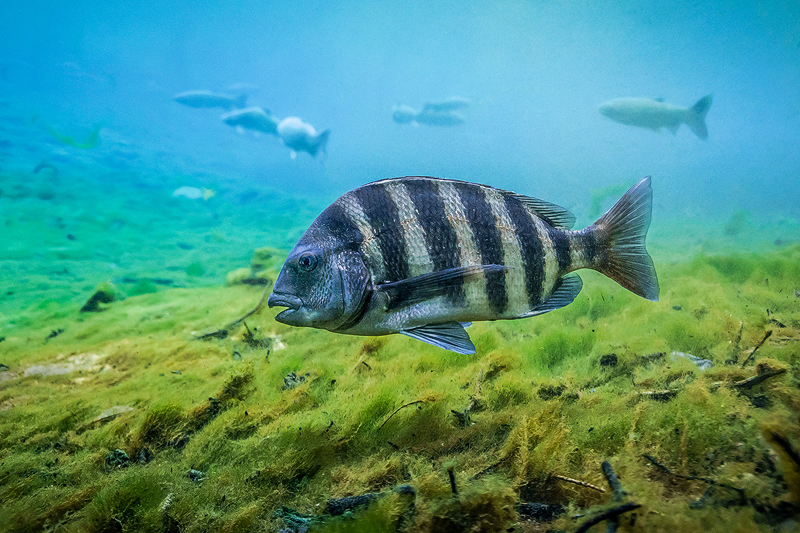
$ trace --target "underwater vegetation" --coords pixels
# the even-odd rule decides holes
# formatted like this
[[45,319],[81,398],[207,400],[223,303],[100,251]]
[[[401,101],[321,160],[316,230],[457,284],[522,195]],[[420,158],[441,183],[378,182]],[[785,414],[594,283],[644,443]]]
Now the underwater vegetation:
[[589,206],[588,216],[594,218],[600,215],[603,211],[603,206],[605,201],[611,198],[615,199],[625,193],[631,185],[628,183],[622,183],[592,190],[590,194],[591,198],[590,208]]
[[81,149],[92,149],[98,146],[100,139],[99,133],[103,125],[102,123],[93,124],[91,131],[83,141],[79,141],[70,135],[62,134],[50,125],[45,125],[45,128],[48,133],[62,144]]
[[[19,309],[0,330],[0,531],[235,531],[334,532],[578,531],[604,521],[624,531],[795,531],[800,494],[800,245],[794,244],[750,254],[698,253],[689,259],[668,261],[654,253],[662,287],[659,303],[645,302],[594,272],[572,305],[528,321],[477,323],[469,328],[478,353],[464,356],[401,337],[352,337],[281,325],[265,307],[223,336],[202,336],[250,310],[264,291],[259,279],[274,280],[284,256],[271,249],[261,250],[226,286],[164,288],[131,296],[104,285],[84,291],[81,299],[55,300]],[[100,292],[93,313],[80,308]]]

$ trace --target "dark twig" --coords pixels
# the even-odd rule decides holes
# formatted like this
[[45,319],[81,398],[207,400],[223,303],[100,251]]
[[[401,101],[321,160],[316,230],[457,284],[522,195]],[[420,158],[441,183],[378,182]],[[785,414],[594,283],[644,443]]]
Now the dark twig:
[[686,476],[673,472],[666,466],[662,464],[649,454],[642,454],[642,456],[652,463],[655,466],[672,476],[692,481],[693,480],[702,481],[709,484],[726,488],[737,492],[742,500],[745,501],[746,497],[744,489],[723,483],[717,482],[716,480],[709,478],[694,476]]
[[195,337],[198,340],[206,340],[212,338],[216,338],[223,339],[227,337],[228,333],[246,319],[255,313],[261,308],[269,293],[269,284],[264,290],[258,303],[253,309],[238,319],[230,323],[224,327],[213,332]]
[[795,468],[800,468],[800,455],[794,448],[788,440],[783,436],[773,431],[770,431],[770,435],[775,442],[786,454],[795,464]]
[[[732,384],[736,389],[749,389],[761,383],[767,379],[785,373],[787,369],[778,369],[776,370],[768,370],[756,376],[737,381]],[[725,382],[715,382],[710,385],[711,390],[715,390],[725,384]]]
[[758,344],[749,355],[742,364],[741,368],[744,368],[747,364],[754,356],[756,352],[772,334],[774,330],[768,330],[762,340]]
[[622,501],[627,494],[623,489],[618,477],[617,477],[608,461],[603,461],[601,468],[604,475],[613,491],[613,497],[614,501]]
[[378,429],[380,429],[398,412],[402,409],[409,406],[420,403],[425,403],[433,400],[425,399],[415,400],[411,402],[405,404],[398,408],[392,413],[387,418],[379,427]]
[[733,384],[736,388],[744,389],[748,389],[762,382],[771,377],[779,375],[785,373],[787,369],[779,369],[775,370],[770,370],[762,373],[762,374],[748,378],[744,380],[738,381]]
[[208,340],[213,338],[222,339],[226,338],[229,332],[225,329],[220,329],[215,331],[197,336],[195,339],[198,340]]
[[448,466],[447,471],[450,483],[452,493],[457,496],[458,494],[454,473],[454,468],[451,464],[451,466]]
[[587,531],[592,527],[606,520],[614,519],[627,512],[640,508],[642,504],[638,504],[631,502],[627,503],[611,509],[586,521],[577,529],[575,533],[583,533]]

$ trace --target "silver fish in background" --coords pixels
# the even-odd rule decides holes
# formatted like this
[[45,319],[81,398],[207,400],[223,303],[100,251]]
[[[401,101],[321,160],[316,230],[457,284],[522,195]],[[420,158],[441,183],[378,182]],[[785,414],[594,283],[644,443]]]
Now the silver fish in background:
[[407,105],[402,104],[396,105],[392,108],[392,117],[393,121],[399,124],[405,124],[409,123],[414,122],[418,114],[416,110]]
[[330,133],[330,129],[317,133],[314,127],[297,117],[287,117],[280,122],[277,127],[277,133],[282,139],[285,145],[292,150],[291,155],[292,159],[296,158],[298,152],[304,151],[310,154],[312,157],[316,157],[318,153],[325,153],[328,140]]
[[192,91],[188,91],[177,94],[173,97],[173,100],[184,105],[195,108],[222,108],[227,110],[245,107],[247,97],[244,93],[238,96],[233,96],[225,94],[202,90],[196,90]]
[[465,123],[464,117],[460,114],[452,111],[439,112],[425,109],[414,118],[419,123],[434,126],[441,126],[448,127],[455,126]]
[[273,115],[269,111],[257,106],[252,106],[243,109],[239,109],[223,114],[220,118],[224,123],[239,130],[249,130],[255,132],[274,135],[278,135],[277,129],[280,119]]
[[618,98],[602,103],[598,109],[599,113],[619,123],[650,129],[658,131],[662,128],[668,129],[672,134],[676,134],[681,124],[686,124],[696,136],[703,140],[707,139],[708,135],[705,119],[712,102],[712,95],[707,95],[699,100],[691,107],[687,108],[664,103],[662,99],[634,98]]
[[654,265],[644,246],[651,217],[652,193],[649,176],[635,185],[599,220],[581,231],[570,231],[575,219],[566,209],[544,201],[479,184],[427,177],[404,177],[373,182],[346,193],[323,211],[301,238],[285,262],[268,301],[269,307],[288,307],[276,316],[278,322],[356,335],[381,335],[399,333],[459,353],[476,353],[464,326],[470,321],[527,318],[571,304],[583,286],[580,277],[569,272],[588,267],[609,276],[630,291],[649,300],[657,300],[659,289]]
[[444,113],[466,108],[470,106],[471,102],[469,99],[457,96],[453,96],[440,101],[432,102],[426,102],[423,109],[423,112]]

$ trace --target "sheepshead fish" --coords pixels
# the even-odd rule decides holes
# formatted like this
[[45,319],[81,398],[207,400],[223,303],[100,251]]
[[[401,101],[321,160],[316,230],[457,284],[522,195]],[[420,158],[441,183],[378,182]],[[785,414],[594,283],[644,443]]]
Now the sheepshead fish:
[[428,177],[407,177],[375,181],[344,194],[320,214],[288,256],[268,300],[269,307],[287,307],[275,317],[278,322],[356,335],[380,335],[400,333],[433,345],[467,355],[476,351],[464,327],[473,321],[527,318],[571,304],[583,286],[579,275],[569,273],[585,267],[599,271],[642,298],[656,301],[659,290],[654,266],[644,244],[651,217],[652,193],[648,176],[635,185],[599,220],[581,231],[571,231],[575,217],[565,209],[551,203],[483,185]]

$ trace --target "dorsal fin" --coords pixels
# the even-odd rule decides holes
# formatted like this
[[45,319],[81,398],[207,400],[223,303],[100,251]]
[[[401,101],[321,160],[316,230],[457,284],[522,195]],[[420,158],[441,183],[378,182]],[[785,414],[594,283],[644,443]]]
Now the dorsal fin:
[[543,219],[554,228],[565,229],[571,229],[575,222],[575,216],[568,210],[560,206],[538,199],[515,193],[513,193],[515,198],[521,202],[538,216]]

